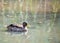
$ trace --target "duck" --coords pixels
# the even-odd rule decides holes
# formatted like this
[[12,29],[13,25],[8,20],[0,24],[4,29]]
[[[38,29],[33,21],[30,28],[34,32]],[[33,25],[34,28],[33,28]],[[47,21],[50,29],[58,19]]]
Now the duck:
[[12,32],[27,32],[28,31],[27,27],[27,23],[25,22],[23,22],[21,27],[14,24],[11,24],[7,26],[7,31]]

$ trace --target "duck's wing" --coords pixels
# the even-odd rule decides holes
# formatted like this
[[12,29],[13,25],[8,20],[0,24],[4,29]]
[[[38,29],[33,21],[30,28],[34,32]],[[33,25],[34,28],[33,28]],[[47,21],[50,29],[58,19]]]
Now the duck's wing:
[[14,24],[10,24],[10,26],[14,27],[18,27],[18,26]]
[[20,29],[24,29],[21,27],[16,27],[16,28]]
[[6,27],[9,29],[14,28],[15,27],[19,27],[13,24],[11,24]]

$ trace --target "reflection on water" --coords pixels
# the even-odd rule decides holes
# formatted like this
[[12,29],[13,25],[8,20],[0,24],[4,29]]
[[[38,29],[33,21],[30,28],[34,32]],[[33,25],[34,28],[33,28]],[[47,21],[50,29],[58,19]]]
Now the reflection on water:
[[[58,19],[54,18],[54,15],[56,14],[52,14],[49,12],[53,9],[50,9],[55,6],[51,6],[50,3],[51,2],[53,1],[45,0],[0,0],[0,42],[3,43],[59,43],[60,41],[60,16],[58,16]],[[6,26],[8,25],[14,23],[12,24],[18,23],[16,24],[21,24],[23,22],[25,21],[32,26],[27,29],[29,30],[27,35],[24,35],[24,33],[20,33],[10,32],[3,32],[7,29]],[[53,20],[56,19],[56,21]],[[47,14],[46,12],[47,10]],[[47,2],[49,3],[46,3]]]
[[[58,38],[60,36],[58,35],[59,33],[58,32],[59,32],[59,26],[60,25],[59,22],[60,22],[60,19],[57,20],[56,23],[54,24],[54,26],[52,25],[53,22],[52,22],[52,19],[49,18],[49,19],[44,20],[44,17],[43,16],[44,16],[43,14],[40,15],[40,19],[39,16],[38,16],[39,14],[36,16],[37,18],[36,18],[36,22],[32,21],[33,18],[34,16],[31,14],[30,16],[28,16],[27,21],[32,26],[28,28],[29,31],[28,31],[28,34],[26,35],[23,34],[23,33],[15,33],[13,32],[11,33],[11,32],[4,32],[4,30],[6,30],[6,27],[3,26],[10,24],[10,23],[14,23],[14,21],[15,19],[9,18],[9,17],[5,17],[4,22],[6,22],[4,24],[2,23],[2,19],[1,18],[3,18],[3,17],[0,17],[0,19],[1,21],[0,21],[0,26],[1,28],[0,28],[0,41],[1,43],[58,43],[60,39]],[[19,23],[23,21],[19,21],[19,19],[18,18],[16,18],[18,21],[16,21],[16,23]],[[16,17],[22,17],[18,15]],[[25,17],[25,15],[23,15]],[[12,15],[14,17],[14,16]],[[31,16],[31,18],[30,17]],[[41,20],[39,21],[39,20]],[[42,16],[42,17],[41,17]],[[50,17],[50,16],[49,16]],[[43,18],[42,17],[43,17]],[[53,26],[53,27],[52,26]]]

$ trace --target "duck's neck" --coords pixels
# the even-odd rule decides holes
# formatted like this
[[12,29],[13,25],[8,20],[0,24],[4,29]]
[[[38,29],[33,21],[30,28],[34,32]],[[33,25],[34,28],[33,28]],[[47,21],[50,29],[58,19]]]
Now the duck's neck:
[[25,26],[22,27],[25,28]]
[[27,27],[25,26],[22,27],[27,30]]

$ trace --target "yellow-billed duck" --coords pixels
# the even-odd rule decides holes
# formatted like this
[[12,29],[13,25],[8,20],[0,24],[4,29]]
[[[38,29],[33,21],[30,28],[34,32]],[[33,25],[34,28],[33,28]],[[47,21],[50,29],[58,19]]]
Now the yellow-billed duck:
[[27,23],[25,22],[23,22],[22,27],[12,24],[11,23],[8,27],[7,25],[7,31],[12,32],[26,32],[27,30]]

